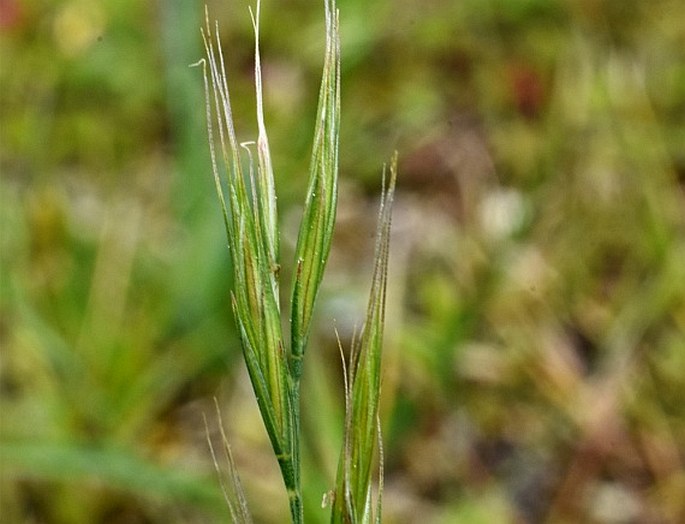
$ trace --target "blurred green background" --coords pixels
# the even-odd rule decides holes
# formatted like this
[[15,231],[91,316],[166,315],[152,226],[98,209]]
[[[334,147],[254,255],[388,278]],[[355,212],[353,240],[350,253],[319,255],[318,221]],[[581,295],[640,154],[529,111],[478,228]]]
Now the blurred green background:
[[[685,523],[685,3],[677,0],[339,0],[343,49],[343,101],[339,221],[304,382],[305,482],[309,522],[327,522],[320,496],[332,486],[341,437],[342,382],[333,326],[347,342],[362,317],[371,272],[373,235],[381,167],[396,148],[401,156],[392,245],[383,400],[385,468],[384,523]],[[285,522],[286,500],[242,363],[229,305],[230,275],[224,231],[208,165],[201,71],[187,67],[202,56],[200,34],[204,5],[193,0],[0,0],[0,260],[0,521],[8,523],[225,523],[228,518],[207,446],[203,414],[214,437],[218,427],[212,399],[216,395],[257,522]],[[323,4],[317,0],[264,0],[262,20],[265,103],[283,220],[283,272],[288,277],[305,183],[323,51]],[[252,34],[246,0],[208,2],[221,26],[240,141],[255,138]]]

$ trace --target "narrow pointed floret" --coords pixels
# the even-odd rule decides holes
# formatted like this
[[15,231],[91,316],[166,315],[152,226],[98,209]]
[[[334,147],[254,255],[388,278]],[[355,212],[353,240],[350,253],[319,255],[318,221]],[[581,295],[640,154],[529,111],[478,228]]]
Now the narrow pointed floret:
[[291,329],[292,373],[296,381],[300,379],[302,367],[302,360],[310,331],[313,309],[330,251],[337,206],[338,152],[340,121],[340,45],[338,33],[338,14],[333,0],[325,0],[326,12],[326,51],[323,75],[319,95],[319,102],[307,193],[302,221],[300,227],[296,251],[296,268],[292,296]]
[[345,369],[345,393],[346,409],[343,446],[339,460],[334,503],[331,519],[332,524],[380,522],[380,500],[382,488],[382,456],[379,462],[379,494],[375,505],[372,497],[373,479],[373,466],[378,455],[382,455],[379,417],[379,404],[381,384],[381,364],[385,310],[392,206],[397,170],[397,155],[391,162],[389,183],[383,190],[378,220],[373,279],[365,320],[360,336],[353,339],[349,362]]

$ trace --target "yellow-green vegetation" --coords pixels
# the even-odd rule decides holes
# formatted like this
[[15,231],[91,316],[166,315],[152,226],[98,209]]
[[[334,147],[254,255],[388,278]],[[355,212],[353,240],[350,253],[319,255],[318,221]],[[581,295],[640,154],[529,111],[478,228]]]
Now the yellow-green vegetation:
[[[685,168],[685,4],[674,0],[348,0],[340,1],[341,107],[338,210],[329,259],[312,317],[301,380],[301,486],[306,522],[329,522],[336,480],[345,423],[345,384],[335,330],[345,351],[361,341],[381,183],[379,162],[399,150],[385,321],[382,392],[383,522],[469,523],[682,522],[685,432],[685,227],[683,187]],[[288,500],[245,366],[230,299],[235,283],[209,161],[201,70],[187,67],[202,57],[203,2],[142,2],[131,0],[5,0],[0,12],[0,521],[72,524],[226,522],[230,517],[207,445],[203,413],[214,443],[222,442],[213,400],[217,396],[227,437],[255,523],[288,521]],[[271,0],[262,3],[260,36],[264,117],[278,197],[281,312],[289,313],[300,222],[308,183],[326,28],[320,1]],[[218,19],[239,142],[259,136],[254,89],[254,33],[246,0],[211,0],[208,11]],[[249,155],[259,162],[257,146],[239,149],[246,175]],[[288,322],[281,330],[290,347]],[[217,463],[227,464],[217,444]]]

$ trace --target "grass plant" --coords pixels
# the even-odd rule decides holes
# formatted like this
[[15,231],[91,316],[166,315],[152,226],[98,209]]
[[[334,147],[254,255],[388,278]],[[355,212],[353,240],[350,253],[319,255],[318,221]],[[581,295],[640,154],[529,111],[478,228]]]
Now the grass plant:
[[[212,29],[208,14],[202,33],[206,55],[203,61],[207,124],[213,175],[226,229],[234,276],[234,287],[231,298],[244,358],[260,411],[287,491],[292,522],[303,523],[300,442],[300,386],[305,352],[310,334],[313,312],[331,247],[337,207],[340,115],[340,45],[337,8],[334,0],[324,0],[326,45],[306,197],[296,247],[290,307],[290,340],[288,345],[282,326],[278,212],[273,170],[264,117],[259,39],[260,2],[250,11],[255,37],[255,73],[257,136],[256,142],[239,142],[233,120],[227,77],[217,22]],[[391,165],[389,181],[383,192],[379,216],[373,282],[364,326],[358,339],[354,342],[345,379],[346,399],[345,433],[332,509],[332,522],[369,522],[372,514],[370,494],[373,481],[372,468],[379,442],[378,410],[380,387],[380,371],[391,210],[397,169],[396,157]],[[225,437],[224,446],[234,498],[227,496],[233,519],[239,522],[250,521]],[[375,517],[380,518],[380,504]]]
[[[377,210],[368,201],[379,181],[377,150],[401,149],[402,207],[393,214],[393,276],[386,313],[386,350],[391,335],[394,352],[383,356],[383,521],[481,522],[685,522],[685,436],[685,93],[685,2],[392,1],[341,1],[342,71],[341,175],[335,237],[303,358],[300,454],[303,507],[308,524],[330,520],[332,503],[348,509],[344,491],[322,511],[321,494],[334,489],[344,424],[343,380],[329,318],[334,318],[347,351],[353,332],[349,319],[365,309],[359,299],[373,252],[366,244]],[[210,463],[201,414],[208,413],[218,463],[231,475],[210,399],[221,390],[222,411],[255,522],[290,522],[280,474],[245,381],[240,344],[227,293],[233,279],[211,178],[201,70],[187,67],[203,55],[200,31],[204,15],[195,2],[166,2],[160,10],[132,0],[52,2],[50,9],[30,8],[35,2],[6,2],[0,26],[0,116],[0,496],[0,521],[62,524],[231,522]],[[290,353],[291,284],[300,205],[304,202],[316,107],[324,45],[322,1],[264,3],[260,30],[264,78],[264,109],[276,178],[281,235],[280,306],[286,356]],[[247,177],[249,156],[239,142],[254,139],[253,31],[244,0],[209,9],[221,26],[241,161]],[[349,390],[355,368],[346,360]],[[236,505],[236,520],[251,518]],[[223,482],[235,505],[230,478]],[[257,147],[248,146],[257,165]]]

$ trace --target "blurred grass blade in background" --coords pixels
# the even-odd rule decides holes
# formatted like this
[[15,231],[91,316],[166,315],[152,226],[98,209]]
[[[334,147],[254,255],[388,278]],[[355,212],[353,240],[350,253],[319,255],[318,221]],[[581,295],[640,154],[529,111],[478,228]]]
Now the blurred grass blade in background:
[[21,476],[24,480],[33,479],[57,482],[67,478],[84,486],[96,478],[108,486],[131,492],[143,493],[152,501],[156,499],[182,501],[203,506],[207,508],[218,508],[221,504],[221,495],[212,483],[187,471],[162,466],[121,446],[112,446],[98,447],[68,442],[63,443],[42,441],[34,442],[13,442],[3,439],[0,443],[0,455],[3,475],[12,476]]
[[[382,454],[378,414],[381,383],[381,364],[387,281],[392,206],[397,172],[397,153],[391,161],[389,184],[385,187],[385,178],[378,219],[373,280],[364,325],[360,336],[353,339],[348,365],[345,371],[345,393],[346,407],[343,445],[339,461],[334,502],[331,523],[358,523],[380,522],[382,481],[379,481],[379,492],[375,507],[372,498],[372,467],[377,454]],[[382,459],[379,467],[382,480]]]

